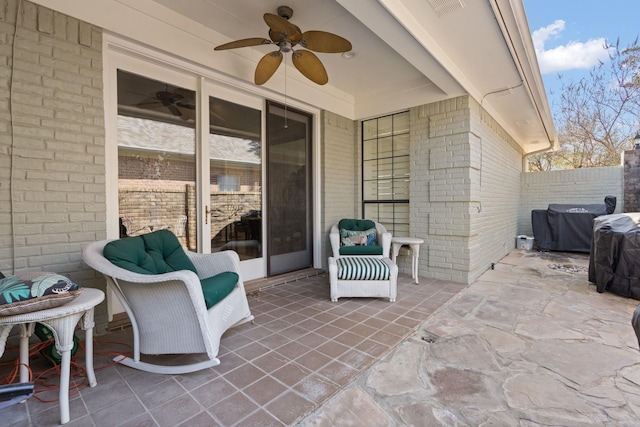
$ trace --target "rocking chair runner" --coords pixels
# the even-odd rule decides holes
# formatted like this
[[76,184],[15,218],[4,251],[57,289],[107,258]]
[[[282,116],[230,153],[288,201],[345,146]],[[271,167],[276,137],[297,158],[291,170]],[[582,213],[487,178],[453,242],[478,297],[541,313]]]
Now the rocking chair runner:
[[[84,248],[83,257],[85,263],[105,276],[108,286],[112,289],[131,320],[134,336],[133,358],[118,356],[113,359],[127,366],[150,372],[166,374],[178,374],[192,372],[218,365],[220,361],[217,357],[221,337],[230,327],[253,320],[248,304],[243,282],[239,274],[239,257],[234,251],[226,251],[210,254],[200,254],[183,250],[175,235],[167,230],[160,230],[149,234],[110,241],[106,240],[95,242]],[[140,361],[140,353],[148,355],[206,353],[208,360],[191,364],[167,366]],[[111,259],[105,258],[105,251]]]

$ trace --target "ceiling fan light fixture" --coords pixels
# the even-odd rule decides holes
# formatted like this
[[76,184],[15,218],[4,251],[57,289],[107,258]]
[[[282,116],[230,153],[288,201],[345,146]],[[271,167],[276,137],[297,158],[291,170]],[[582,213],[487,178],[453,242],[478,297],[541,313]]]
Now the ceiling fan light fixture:
[[[347,54],[353,48],[349,41],[337,35],[324,31],[314,30],[302,32],[299,27],[287,21],[293,14],[293,10],[287,6],[279,6],[277,15],[266,13],[262,16],[269,29],[269,39],[257,37],[233,41],[216,47],[214,50],[222,50],[271,44],[277,45],[278,50],[264,55],[257,65],[254,77],[255,83],[259,85],[266,83],[273,75],[283,59],[283,53],[291,53],[294,66],[306,77],[315,83],[321,85],[326,84],[328,80],[327,72],[320,59],[310,51],[325,53],[342,53],[345,58],[353,57],[354,53]],[[293,51],[294,46],[305,48]]]
[[289,41],[284,39],[278,43],[278,47],[279,45],[280,52],[287,53],[292,51],[292,43]]
[[351,51],[347,51],[349,52],[344,52],[340,55],[345,59],[351,59],[355,57],[355,53]]

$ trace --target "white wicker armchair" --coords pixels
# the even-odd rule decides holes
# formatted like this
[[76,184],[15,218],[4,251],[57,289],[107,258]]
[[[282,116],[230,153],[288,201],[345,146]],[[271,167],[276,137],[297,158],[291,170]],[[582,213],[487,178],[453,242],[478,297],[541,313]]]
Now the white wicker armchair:
[[[150,372],[166,374],[178,374],[196,371],[219,364],[218,354],[221,337],[230,327],[253,320],[248,304],[243,282],[240,276],[234,289],[218,303],[207,309],[200,280],[208,278],[223,272],[233,271],[239,274],[239,257],[234,251],[226,251],[210,254],[201,254],[184,251],[198,272],[183,270],[157,274],[140,274],[117,266],[104,257],[103,250],[108,240],[89,244],[82,253],[85,263],[105,276],[108,286],[112,289],[131,320],[134,335],[133,358],[118,356],[113,359],[130,367]],[[161,365],[140,361],[140,353],[151,355],[205,353],[208,360],[182,365]]]

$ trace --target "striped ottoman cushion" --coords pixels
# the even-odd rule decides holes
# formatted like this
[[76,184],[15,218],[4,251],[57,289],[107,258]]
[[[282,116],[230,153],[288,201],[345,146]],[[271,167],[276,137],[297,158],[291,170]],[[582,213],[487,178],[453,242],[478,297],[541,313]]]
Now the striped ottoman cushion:
[[390,276],[390,272],[388,267],[380,258],[358,257],[346,257],[336,259],[339,280],[389,280]]

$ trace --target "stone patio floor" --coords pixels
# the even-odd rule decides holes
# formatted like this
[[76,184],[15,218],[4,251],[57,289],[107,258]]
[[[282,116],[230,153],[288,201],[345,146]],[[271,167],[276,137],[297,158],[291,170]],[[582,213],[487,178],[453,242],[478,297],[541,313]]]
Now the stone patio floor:
[[412,335],[300,423],[303,427],[320,426],[634,426],[640,425],[640,351],[630,320],[638,301],[609,293],[600,294],[587,279],[588,256],[582,254],[550,253],[514,250],[440,309]]

